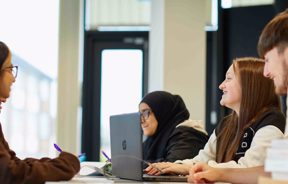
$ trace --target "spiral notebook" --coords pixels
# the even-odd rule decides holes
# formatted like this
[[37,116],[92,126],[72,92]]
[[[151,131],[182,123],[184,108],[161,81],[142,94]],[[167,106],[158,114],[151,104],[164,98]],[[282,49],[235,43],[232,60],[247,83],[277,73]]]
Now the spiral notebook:
[[119,178],[132,180],[145,181],[178,182],[180,181],[187,182],[187,178],[184,176],[172,175],[158,176],[154,176],[143,174],[143,165],[146,161],[143,161],[142,140],[143,138],[141,126],[140,115],[137,111],[137,113],[133,113],[116,115],[110,116],[110,128],[111,150],[112,170],[112,174]]

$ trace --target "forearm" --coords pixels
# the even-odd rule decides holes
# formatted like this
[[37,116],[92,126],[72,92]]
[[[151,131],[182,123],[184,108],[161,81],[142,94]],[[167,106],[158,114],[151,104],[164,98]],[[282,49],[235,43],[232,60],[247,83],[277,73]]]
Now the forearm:
[[257,183],[258,177],[261,175],[269,175],[269,173],[265,173],[264,171],[264,167],[260,166],[262,167],[244,168],[231,168],[219,169],[217,181],[227,182],[236,183]]
[[80,168],[80,164],[78,158],[71,154],[63,152],[60,156],[54,159],[45,158],[40,160],[34,159],[29,159],[21,160],[17,159],[13,160],[9,156],[4,154],[0,154],[0,161],[1,165],[0,170],[0,183],[12,183],[10,184],[19,183],[26,183],[41,184],[46,181],[50,181],[69,180],[78,172]]

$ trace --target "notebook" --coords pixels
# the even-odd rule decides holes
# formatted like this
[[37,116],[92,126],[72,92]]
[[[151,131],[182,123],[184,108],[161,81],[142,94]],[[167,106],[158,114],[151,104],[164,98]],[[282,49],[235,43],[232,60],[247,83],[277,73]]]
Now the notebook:
[[141,127],[140,115],[137,111],[137,113],[133,113],[116,115],[110,116],[110,128],[111,150],[112,170],[112,174],[119,178],[126,179],[142,181],[153,181],[170,182],[168,181],[178,182],[180,181],[187,182],[187,178],[184,176],[171,175],[159,176],[154,176],[143,174],[143,156],[142,145],[143,135]]

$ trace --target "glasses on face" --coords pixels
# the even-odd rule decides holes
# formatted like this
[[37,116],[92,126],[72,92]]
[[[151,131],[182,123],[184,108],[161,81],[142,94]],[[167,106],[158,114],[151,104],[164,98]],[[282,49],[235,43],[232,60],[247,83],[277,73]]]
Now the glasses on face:
[[5,68],[4,68],[0,71],[7,71],[11,73],[15,79],[16,79],[18,72],[18,66],[10,66]]
[[142,121],[146,121],[149,117],[152,111],[150,109],[147,109],[143,110],[141,113],[140,111],[140,116],[142,120]]

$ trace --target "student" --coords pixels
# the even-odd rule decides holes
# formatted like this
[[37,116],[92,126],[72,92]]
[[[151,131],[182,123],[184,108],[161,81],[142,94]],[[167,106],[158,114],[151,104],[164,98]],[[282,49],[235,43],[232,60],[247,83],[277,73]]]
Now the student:
[[[66,152],[62,152],[57,158],[53,159],[45,158],[39,159],[27,158],[23,160],[17,159],[15,152],[10,150],[9,146],[4,137],[2,130],[1,123],[0,126],[0,183],[7,184],[31,183],[36,184],[41,184],[46,182],[44,181],[51,181],[68,180],[72,178],[80,169],[80,165],[79,161],[77,157],[71,154]],[[11,62],[12,54],[8,47],[2,42],[0,42],[0,109],[1,111],[2,106],[6,101],[10,94],[11,87],[14,82],[17,75],[18,66],[14,66]]]
[[[258,52],[260,57],[264,58],[265,62],[265,65],[263,74],[264,76],[273,80],[275,85],[275,90],[277,94],[282,95],[288,93],[288,9],[273,18],[265,27],[259,39],[258,46]],[[198,183],[219,181],[235,183],[257,183],[258,177],[261,175],[270,175],[264,172],[264,167],[257,167],[245,169],[224,169],[214,168],[210,167],[205,164],[197,164],[190,170],[190,174],[188,178],[188,182],[194,182]],[[285,137],[286,139],[288,135],[287,129],[288,127],[286,125]],[[286,114],[287,115],[286,124],[288,123],[288,108]],[[288,99],[287,97],[286,105],[288,105]]]
[[168,161],[172,162],[176,160],[189,158],[198,154],[199,150],[203,148],[208,139],[208,136],[201,124],[196,121],[189,120],[190,115],[182,99],[179,95],[172,95],[171,93],[163,91],[155,91],[146,95],[139,104],[139,110],[141,114],[141,124],[143,133],[147,138],[144,143],[144,151],[143,156],[144,160],[151,162]]
[[[218,125],[210,137],[203,150],[201,150],[197,156],[192,159],[188,159],[171,163],[157,163],[152,165],[162,170],[162,173],[175,173],[184,175],[188,175],[191,167],[196,163],[201,162],[208,163],[208,165],[215,167],[231,168],[238,167],[242,168],[249,167],[260,166],[264,165],[265,157],[265,151],[271,140],[283,137],[285,125],[285,118],[280,109],[279,97],[275,94],[274,89],[273,81],[262,76],[264,65],[263,60],[254,58],[240,58],[235,60],[226,73],[226,79],[221,83],[219,87],[223,92],[222,98],[220,104],[231,109],[232,113],[224,118]],[[150,166],[146,170],[148,174],[161,174]]]

